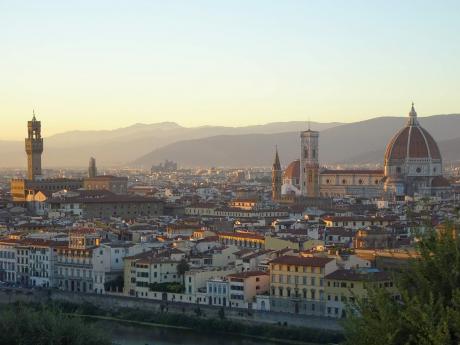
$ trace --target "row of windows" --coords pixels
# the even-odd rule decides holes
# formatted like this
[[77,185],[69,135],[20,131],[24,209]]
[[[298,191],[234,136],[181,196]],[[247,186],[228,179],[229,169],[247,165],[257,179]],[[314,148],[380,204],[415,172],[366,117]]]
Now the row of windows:
[[13,259],[15,258],[15,253],[10,251],[0,251],[0,258]]
[[[351,184],[351,185],[354,183],[348,183],[350,182],[346,179],[342,179],[341,184],[345,185],[347,184]],[[364,180],[360,179],[359,178],[358,183],[359,185],[363,185],[364,184]],[[326,184],[331,184],[332,182],[332,180],[328,179],[326,179]],[[374,182],[375,185],[377,185],[379,184],[379,180],[377,179],[375,179]]]
[[[354,287],[354,282],[345,282],[333,281],[331,285],[331,281],[329,281],[328,280],[327,285],[329,288],[332,284],[333,287],[348,288],[353,289]],[[387,281],[385,282],[374,283],[371,285],[374,285],[375,287],[384,288],[382,287],[386,288],[393,287],[393,282],[391,281]],[[366,287],[366,285],[364,282],[364,287]]]
[[[318,296],[315,289],[303,289],[300,291],[297,289],[295,289],[279,287],[278,288],[272,287],[271,290],[271,295],[273,296],[286,297],[294,297],[307,299],[308,298],[315,300]],[[319,291],[319,296],[320,300],[324,300],[324,293],[323,291]]]
[[320,281],[319,282],[319,286],[323,286],[324,283],[323,278],[318,279],[315,277],[299,276],[285,275],[279,274],[281,275],[273,274],[272,275],[272,280],[271,278],[272,283],[277,283],[286,284],[307,285],[316,286],[318,281]]
[[227,289],[225,285],[219,284],[208,284],[208,293],[210,294],[214,293],[215,294],[224,294],[224,296],[227,292]]
[[286,265],[272,265],[272,269],[278,271],[282,270],[284,271],[295,272],[312,273],[323,274],[324,272],[324,268],[322,267],[301,266]]
[[75,277],[91,278],[92,276],[92,270],[77,269],[71,268],[72,269],[66,268],[64,268],[60,267],[59,270],[58,269],[60,275]]

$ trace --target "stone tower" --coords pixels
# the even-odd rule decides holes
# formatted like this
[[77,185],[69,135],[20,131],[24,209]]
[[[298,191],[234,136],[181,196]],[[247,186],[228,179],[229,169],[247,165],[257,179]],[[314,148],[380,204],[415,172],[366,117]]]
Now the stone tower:
[[91,178],[93,178],[97,176],[97,171],[96,162],[95,158],[91,157],[89,161],[88,173],[88,177]]
[[43,152],[43,139],[41,136],[41,122],[36,120],[35,113],[34,111],[32,121],[28,121],[28,136],[25,140],[25,147],[28,159],[28,180],[34,180],[38,178],[42,175],[41,162],[41,156]]
[[282,171],[281,167],[277,147],[274,162],[272,168],[272,200],[277,201],[275,200],[280,200],[281,196],[282,178]]
[[306,131],[301,132],[301,145],[300,168],[300,179],[301,195],[309,197],[319,197],[319,157],[318,159],[319,151],[319,132],[309,129]]

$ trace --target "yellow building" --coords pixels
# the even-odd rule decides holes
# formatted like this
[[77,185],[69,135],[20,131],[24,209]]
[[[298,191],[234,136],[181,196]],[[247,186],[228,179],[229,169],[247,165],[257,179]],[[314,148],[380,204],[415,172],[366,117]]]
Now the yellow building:
[[276,311],[315,315],[324,315],[325,306],[324,277],[337,269],[336,261],[332,258],[318,257],[282,256],[275,259],[270,262],[270,297],[271,303],[270,310]]
[[304,240],[298,237],[283,237],[265,236],[265,249],[276,250],[280,250],[288,248],[298,251],[307,250],[315,248],[319,246],[324,247],[324,241],[311,239],[306,239]]
[[219,232],[218,235],[220,242],[226,245],[233,245],[241,248],[258,249],[265,248],[265,237],[256,233],[246,232]]
[[385,288],[397,298],[398,294],[389,274],[386,272],[375,269],[347,270],[342,269],[328,274],[325,278],[326,308],[325,316],[337,318],[344,317],[348,304],[351,304],[358,300],[367,298],[367,294],[368,288]]

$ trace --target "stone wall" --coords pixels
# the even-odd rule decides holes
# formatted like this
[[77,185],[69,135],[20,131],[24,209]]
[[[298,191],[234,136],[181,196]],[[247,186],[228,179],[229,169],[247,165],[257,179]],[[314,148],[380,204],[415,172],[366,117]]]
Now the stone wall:
[[[53,289],[49,290],[2,289],[0,291],[0,303],[12,303],[17,301],[30,302],[45,302],[50,300],[80,304],[89,303],[105,310],[115,311],[122,308],[136,309],[144,311],[175,313],[196,316],[196,309],[199,307],[202,316],[210,318],[218,318],[221,307],[200,304],[196,304],[146,299],[116,295],[104,295],[67,292]],[[250,311],[238,309],[225,308],[225,317],[236,321],[256,323],[285,323],[291,326],[299,326],[331,330],[342,330],[337,320],[331,318],[319,317],[278,312]]]

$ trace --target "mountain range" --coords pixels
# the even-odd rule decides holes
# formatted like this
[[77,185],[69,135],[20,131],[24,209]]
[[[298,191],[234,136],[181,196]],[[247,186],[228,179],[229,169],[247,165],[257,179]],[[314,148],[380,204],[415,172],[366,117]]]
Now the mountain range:
[[[270,166],[273,160],[275,146],[277,144],[283,166],[298,158],[300,153],[299,132],[308,128],[307,122],[291,121],[255,126],[238,127],[208,126],[189,128],[170,122],[151,124],[139,124],[114,130],[94,131],[74,131],[62,133],[45,138],[45,150],[43,156],[43,167],[85,167],[91,156],[96,157],[99,166],[109,167],[124,166],[147,168],[166,159],[177,161],[181,167],[197,167],[221,166],[230,167]],[[323,164],[341,164],[345,165],[382,164],[385,146],[397,130],[405,125],[407,119],[402,117],[379,117],[352,123],[325,123],[311,122],[311,128],[320,131],[320,159]],[[459,113],[418,118],[421,123],[433,136],[439,145],[445,161],[460,161],[460,118]],[[0,167],[24,167],[26,163],[23,141],[0,141]],[[44,131],[47,123],[41,123]]]
[[[300,143],[299,132],[303,129],[299,127],[298,131],[267,134],[222,135],[199,139],[181,141],[161,147],[133,161],[133,166],[148,167],[151,163],[161,161],[165,159],[173,159],[185,166],[235,166],[239,167],[260,166],[270,166],[273,160],[275,144],[278,148],[282,164],[286,165],[300,156]],[[373,119],[326,128],[320,132],[319,151],[320,161],[324,164],[361,165],[365,164],[376,165],[383,163],[383,156],[387,143],[397,131],[405,125],[407,118],[399,117],[379,117]],[[450,115],[438,115],[420,118],[421,125],[427,129],[438,142],[445,161],[460,161],[460,117],[457,113]]]
[[[44,138],[43,167],[81,167],[86,166],[91,156],[97,158],[98,164],[106,167],[125,166],[135,159],[156,149],[179,141],[204,138],[217,135],[234,135],[263,133],[268,134],[282,132],[294,131],[300,128],[307,128],[307,122],[294,121],[290,122],[281,122],[262,125],[240,127],[206,126],[190,128],[184,127],[172,122],[166,122],[151,124],[136,124],[128,127],[111,130],[83,131],[71,131],[50,136]],[[24,141],[0,141],[0,167],[23,167],[27,164],[24,149]],[[318,123],[312,122],[311,127],[317,130],[322,130],[336,126],[341,123]],[[46,133],[46,123],[42,123],[42,132]]]

